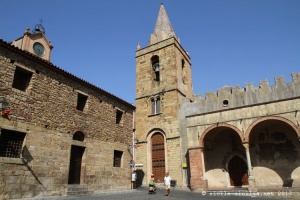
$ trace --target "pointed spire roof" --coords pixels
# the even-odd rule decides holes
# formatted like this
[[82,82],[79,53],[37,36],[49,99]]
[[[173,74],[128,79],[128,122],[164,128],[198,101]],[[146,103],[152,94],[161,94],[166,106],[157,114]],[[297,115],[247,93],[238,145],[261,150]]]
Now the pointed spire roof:
[[164,7],[163,3],[161,3],[157,19],[153,34],[151,34],[149,44],[150,45],[166,39],[171,37],[175,37],[178,41],[180,39],[178,38],[177,38],[175,33],[172,27],[171,23]]
[[175,33],[172,27],[171,23],[164,7],[163,3],[161,3],[160,8],[158,15],[158,16],[154,30],[154,34],[158,35],[161,31],[164,31],[167,35],[171,34],[175,36]]

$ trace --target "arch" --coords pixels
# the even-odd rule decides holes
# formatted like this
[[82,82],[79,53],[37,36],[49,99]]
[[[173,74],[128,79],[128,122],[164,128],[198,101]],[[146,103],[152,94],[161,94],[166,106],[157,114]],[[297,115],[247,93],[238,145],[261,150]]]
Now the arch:
[[151,57],[151,66],[153,70],[153,72],[154,80],[158,82],[160,81],[160,69],[159,56],[155,55]]
[[165,146],[164,137],[161,133],[157,132],[153,134],[151,138],[151,142],[152,146],[151,151],[152,157],[151,155],[152,165],[152,174],[155,174],[155,181],[159,183],[163,182],[165,174],[165,158]]
[[154,115],[159,114],[161,111],[161,96],[159,95],[154,95],[156,96],[152,96],[149,98],[151,103],[151,114]]
[[[84,182],[84,180],[85,168],[81,166],[84,166],[85,164],[85,158],[86,154],[85,147],[78,145],[78,143],[72,143],[71,146],[70,153],[69,172],[68,180],[68,184],[83,184]],[[75,131],[72,136],[72,140],[77,141],[83,142],[85,138],[85,134],[81,131],[77,130],[79,131]]]
[[241,187],[239,186],[249,185],[248,180],[248,174],[247,161],[241,156],[237,154],[233,154],[229,160],[228,160],[226,168],[227,169],[230,181],[230,185],[232,186],[236,186]]
[[72,139],[75,140],[83,142],[85,137],[85,134],[84,133],[80,131],[76,131],[73,135]]
[[236,127],[230,124],[224,123],[218,123],[216,124],[212,126],[211,126],[205,130],[199,139],[199,143],[200,147],[204,147],[204,139],[207,134],[214,129],[220,127],[226,127],[232,129],[239,135],[242,142],[245,140],[243,135],[241,131]]
[[183,69],[185,66],[185,62],[183,58],[181,61],[181,65]]
[[245,153],[245,152],[240,151],[236,151],[234,152],[228,152],[228,154],[224,156],[223,161],[222,159],[222,164],[224,169],[228,170],[228,164],[231,159],[235,156],[237,156],[244,160],[247,164],[247,160],[245,156],[246,156]]
[[292,127],[293,129],[296,133],[299,139],[300,137],[300,131],[296,125],[294,123],[287,119],[282,117],[276,116],[267,116],[269,117],[264,117],[257,120],[252,123],[247,129],[245,133],[245,142],[249,142],[249,140],[250,134],[253,128],[258,124],[265,121],[270,120],[278,120],[284,122],[289,125],[290,125],[291,129]]
[[147,135],[147,143],[148,141],[149,136],[151,139],[151,137],[155,132],[159,132],[163,134],[165,138],[166,141],[166,135],[164,131],[162,129],[158,128],[154,128],[150,130]]
[[280,116],[267,116],[258,119],[251,123],[246,131],[246,139],[249,144],[249,153],[252,158],[253,174],[257,182],[263,186],[272,183],[273,186],[284,187],[292,187],[297,186],[298,178],[291,179],[292,172],[299,167],[300,160],[299,159],[299,128],[290,120]]
[[159,56],[157,55],[155,55],[151,57],[151,62],[152,66],[156,64],[157,63],[159,63]]
[[[153,128],[147,135],[147,172],[147,178],[149,178],[152,173],[153,162],[152,161],[153,157],[153,153],[152,148],[153,148],[152,143],[152,137],[158,134],[162,136],[164,153],[163,158],[164,156],[164,170],[165,170],[163,174],[168,170],[167,166],[168,161],[167,160],[167,153],[166,148],[167,150],[166,141],[166,136],[165,132],[161,129],[157,128]],[[163,177],[160,177],[160,178],[158,181],[158,177],[154,174],[156,176],[155,179],[156,182],[163,182]]]
[[187,84],[187,73],[184,59],[182,59],[181,62],[181,67],[182,73],[181,71],[182,77],[182,82],[185,84]]

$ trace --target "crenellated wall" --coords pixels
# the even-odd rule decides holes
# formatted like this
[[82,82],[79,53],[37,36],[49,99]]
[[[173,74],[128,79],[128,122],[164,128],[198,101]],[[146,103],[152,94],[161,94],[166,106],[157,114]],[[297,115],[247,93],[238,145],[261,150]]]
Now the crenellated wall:
[[240,107],[242,107],[274,102],[288,99],[292,99],[300,96],[300,90],[298,89],[300,85],[300,72],[296,73],[292,73],[292,82],[285,82],[283,76],[279,77],[275,77],[275,86],[269,86],[268,80],[260,81],[259,87],[254,87],[253,84],[246,84],[246,88],[242,88],[238,86],[226,86],[220,89],[215,92],[206,92],[206,97],[202,99],[201,95],[197,95],[193,104],[186,100],[186,115],[193,115],[201,113],[205,113],[216,112],[221,110],[234,109]]

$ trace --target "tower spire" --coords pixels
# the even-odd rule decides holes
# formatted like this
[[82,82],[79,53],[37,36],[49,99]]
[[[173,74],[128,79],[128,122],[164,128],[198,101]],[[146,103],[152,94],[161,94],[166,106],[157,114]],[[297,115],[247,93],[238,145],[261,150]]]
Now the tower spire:
[[171,34],[175,36],[175,33],[172,27],[171,23],[164,7],[163,3],[161,3],[160,8],[157,19],[156,24],[154,30],[154,34],[158,35],[159,33],[163,31],[167,34]]
[[178,41],[180,39],[178,38],[177,38],[175,33],[173,29],[170,21],[166,11],[164,7],[163,3],[161,3],[156,23],[153,34],[151,34],[149,43],[152,44],[153,44],[171,37],[175,37]]

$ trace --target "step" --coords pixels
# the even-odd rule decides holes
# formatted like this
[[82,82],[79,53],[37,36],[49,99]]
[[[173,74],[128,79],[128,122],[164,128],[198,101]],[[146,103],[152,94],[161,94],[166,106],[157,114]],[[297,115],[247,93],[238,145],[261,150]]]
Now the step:
[[83,185],[75,184],[71,184],[73,185],[67,185],[66,191],[66,195],[68,196],[75,195],[89,195],[94,193],[93,191],[89,191],[87,186]]

